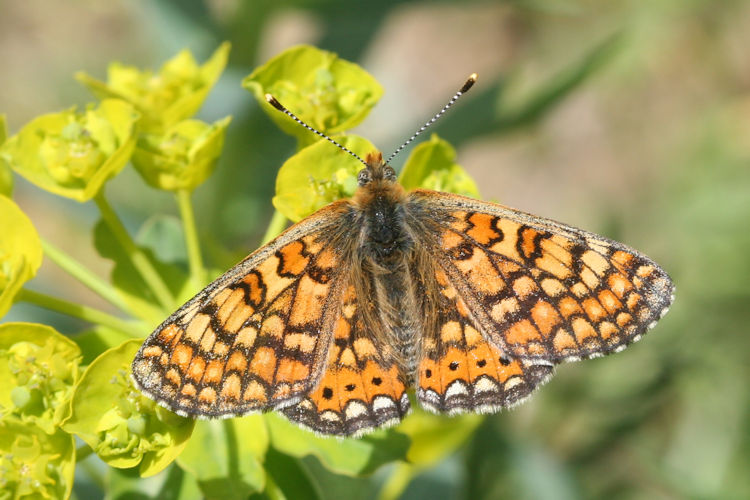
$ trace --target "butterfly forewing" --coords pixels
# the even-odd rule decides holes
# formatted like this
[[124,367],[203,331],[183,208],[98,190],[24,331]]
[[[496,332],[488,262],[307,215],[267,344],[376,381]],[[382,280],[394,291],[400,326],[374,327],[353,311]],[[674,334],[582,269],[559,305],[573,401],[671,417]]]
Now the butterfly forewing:
[[590,357],[618,350],[636,340],[666,312],[672,300],[673,284],[665,272],[651,260],[626,246],[594,234],[498,205],[446,193],[419,190],[410,194],[412,203],[427,204],[430,213],[438,214],[436,258],[461,297],[475,322],[487,339],[509,357],[552,362]]
[[133,377],[141,390],[169,408],[181,414],[197,416],[228,416],[287,406],[295,403],[314,388],[323,372],[335,322],[336,299],[343,287],[339,279],[349,264],[342,261],[335,236],[345,210],[343,204],[334,204],[289,229],[273,242],[257,251],[218,279],[171,316],[145,340],[133,363]]

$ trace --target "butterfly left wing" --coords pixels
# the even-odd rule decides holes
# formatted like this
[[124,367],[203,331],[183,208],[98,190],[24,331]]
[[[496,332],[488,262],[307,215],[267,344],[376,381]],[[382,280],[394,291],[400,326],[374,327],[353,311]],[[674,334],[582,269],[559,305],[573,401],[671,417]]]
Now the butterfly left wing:
[[485,337],[509,357],[536,362],[556,362],[590,357],[616,351],[635,341],[666,312],[673,299],[674,286],[665,271],[647,257],[624,245],[589,232],[491,203],[451,194],[422,190],[410,192],[408,201],[424,213],[429,213],[434,231],[434,249],[440,265],[466,304],[472,318]]
[[132,374],[138,388],[153,399],[179,414],[200,417],[236,416],[256,411],[266,411],[294,404],[315,387],[321,376],[331,342],[336,299],[342,292],[341,277],[349,267],[342,259],[336,231],[346,213],[346,201],[332,204],[287,230],[272,242],[255,252],[215,281],[168,318],[146,340],[133,361]]

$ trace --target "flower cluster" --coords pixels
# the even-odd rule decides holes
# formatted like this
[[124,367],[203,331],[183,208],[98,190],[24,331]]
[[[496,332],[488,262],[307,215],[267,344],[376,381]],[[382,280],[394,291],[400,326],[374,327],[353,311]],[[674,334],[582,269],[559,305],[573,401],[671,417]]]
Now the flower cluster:
[[[133,385],[128,370],[143,337],[182,302],[206,283],[190,194],[212,174],[221,155],[231,116],[208,123],[194,117],[227,63],[229,45],[223,43],[202,66],[185,50],[153,72],[117,63],[110,64],[106,82],[82,73],[76,76],[99,101],[37,117],[9,137],[4,116],[0,115],[0,290],[0,317],[20,300],[80,318],[93,327],[70,338],[43,324],[9,323],[0,326],[0,482],[0,489],[14,497],[65,498],[71,494],[76,461],[93,454],[113,468],[135,468],[143,478],[179,466],[186,488],[194,487],[215,498],[220,490],[243,496],[277,487],[272,467],[265,467],[269,451],[288,458],[316,455],[330,470],[349,475],[368,474],[384,463],[407,459],[417,468],[453,451],[480,421],[473,416],[447,426],[438,418],[415,413],[399,429],[378,432],[360,440],[329,440],[299,429],[276,415],[254,416],[222,422],[195,421],[172,413],[141,394]],[[344,133],[361,122],[382,95],[382,87],[360,67],[314,47],[300,46],[289,49],[257,69],[242,82],[280,129],[298,139],[298,152],[280,166],[273,203],[278,212],[270,233],[280,232],[286,220],[298,221],[331,201],[354,194],[359,163],[266,104],[265,95],[270,92],[306,122],[362,156],[376,149],[366,139]],[[104,186],[130,164],[151,187],[175,193],[182,217],[189,276],[181,267],[162,261],[132,238],[107,200]],[[50,242],[40,238],[26,214],[12,199],[13,171],[45,191],[81,202],[94,201],[102,216],[94,231],[94,245],[101,256],[114,262],[109,282],[99,277]],[[455,162],[455,151],[436,137],[416,148],[400,175],[406,188],[425,187],[477,196],[476,185]],[[34,277],[45,256],[121,311],[115,315],[30,289],[26,283]],[[76,450],[76,437],[85,445]]]

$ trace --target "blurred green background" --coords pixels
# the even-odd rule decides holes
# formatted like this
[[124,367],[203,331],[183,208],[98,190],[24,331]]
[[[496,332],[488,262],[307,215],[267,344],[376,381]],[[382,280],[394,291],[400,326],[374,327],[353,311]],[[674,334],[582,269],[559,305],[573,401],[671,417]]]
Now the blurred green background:
[[[522,407],[487,418],[460,451],[418,474],[400,498],[666,498],[750,498],[750,148],[750,2],[728,0],[582,1],[431,2],[259,1],[223,0],[19,2],[0,0],[0,111],[7,113],[11,134],[35,116],[93,100],[72,76],[77,69],[102,78],[111,60],[155,68],[185,46],[203,60],[225,39],[233,43],[229,66],[200,114],[206,121],[233,114],[225,151],[215,175],[197,190],[197,221],[209,265],[220,271],[256,248],[269,220],[276,170],[294,150],[294,142],[271,123],[239,81],[256,66],[291,45],[308,42],[363,65],[387,91],[365,123],[355,130],[388,153],[438,110],[472,72],[480,73],[479,83],[434,129],[458,148],[458,162],[478,181],[483,197],[619,239],[651,256],[671,274],[678,288],[672,312],[644,340],[618,355],[560,367],[555,378]],[[98,214],[94,207],[45,194],[16,176],[15,200],[30,216],[40,233],[106,276],[110,266],[87,243]],[[154,213],[177,213],[171,195],[146,187],[132,168],[109,183],[108,196],[134,232]],[[372,499],[397,465],[390,465],[363,479],[334,475],[310,457],[302,462],[323,498]],[[110,306],[46,261],[33,286],[107,310]],[[71,319],[19,303],[5,319],[47,322],[68,333],[81,327]],[[81,499],[97,494],[80,481],[75,490]]]

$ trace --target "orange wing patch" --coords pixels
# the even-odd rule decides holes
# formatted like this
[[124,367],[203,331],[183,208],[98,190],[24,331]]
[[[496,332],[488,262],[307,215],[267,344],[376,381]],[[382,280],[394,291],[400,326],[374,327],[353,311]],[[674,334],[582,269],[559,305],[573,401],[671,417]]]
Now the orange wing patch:
[[437,281],[441,287],[440,303],[437,314],[439,329],[435,332],[426,332],[417,379],[417,396],[422,406],[436,413],[491,412],[519,403],[551,376],[553,369],[550,363],[535,364],[508,357],[497,347],[488,342],[478,330],[469,316],[459,312],[466,309],[453,286],[445,278],[442,271],[438,271]]
[[133,377],[142,391],[174,411],[184,415],[216,416],[239,415],[254,411],[272,409],[294,404],[315,387],[322,374],[332,337],[333,315],[331,311],[337,292],[335,278],[341,266],[337,253],[331,249],[325,234],[309,232],[281,244],[273,251],[263,248],[223,276],[170,317],[147,339],[133,363]]
[[329,352],[325,371],[317,388],[300,402],[283,410],[284,414],[291,420],[307,428],[323,434],[345,436],[360,435],[378,428],[398,423],[410,409],[404,379],[394,360],[390,359],[384,346],[377,345],[378,337],[366,330],[359,314],[354,288],[350,286],[343,294],[339,307],[340,314],[335,322],[333,344]]

